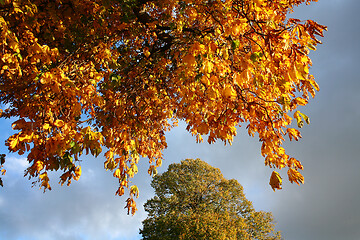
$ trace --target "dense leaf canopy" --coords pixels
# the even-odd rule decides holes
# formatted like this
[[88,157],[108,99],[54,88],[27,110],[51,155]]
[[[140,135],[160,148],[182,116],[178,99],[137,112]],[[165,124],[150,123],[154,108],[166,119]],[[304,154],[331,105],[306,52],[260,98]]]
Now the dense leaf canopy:
[[200,160],[187,159],[178,164],[171,164],[166,172],[160,175],[156,175],[152,182],[152,186],[155,190],[155,197],[147,201],[145,205],[145,209],[149,214],[148,218],[143,221],[143,229],[139,230],[142,235],[143,239],[204,239],[208,240],[212,239],[216,240],[223,239],[239,239],[243,240],[247,239],[270,240],[280,239],[280,233],[274,231],[274,226],[271,213],[261,212],[255,211],[250,201],[246,199],[241,185],[234,179],[229,180],[225,179],[219,170]]
[[[166,148],[165,132],[176,126],[178,120],[185,120],[188,129],[200,142],[205,134],[210,144],[219,139],[230,144],[235,136],[237,126],[245,125],[250,135],[257,135],[262,143],[261,152],[265,159],[265,165],[278,168],[287,168],[290,182],[302,183],[303,178],[298,170],[303,168],[300,162],[286,154],[281,146],[285,136],[297,140],[301,137],[299,130],[289,127],[292,121],[291,113],[300,127],[310,118],[296,110],[298,106],[306,105],[310,96],[314,96],[319,87],[309,73],[311,61],[307,54],[320,42],[315,35],[321,36],[325,27],[310,20],[303,22],[298,19],[286,18],[295,6],[312,0],[102,0],[0,0],[0,89],[1,117],[14,119],[12,126],[16,132],[6,140],[6,144],[11,152],[26,153],[30,166],[26,171],[27,176],[37,178],[41,187],[50,189],[48,171],[61,170],[60,184],[70,184],[72,179],[78,180],[81,174],[80,156],[83,152],[97,156],[106,148],[104,168],[110,170],[119,181],[118,195],[122,195],[127,187],[131,192],[126,204],[133,214],[136,209],[133,197],[139,194],[136,186],[129,187],[129,181],[137,172],[137,164],[140,157],[148,157],[150,164],[149,173],[153,174],[162,161],[162,150]],[[281,177],[274,171],[269,182],[273,188],[281,188]]]

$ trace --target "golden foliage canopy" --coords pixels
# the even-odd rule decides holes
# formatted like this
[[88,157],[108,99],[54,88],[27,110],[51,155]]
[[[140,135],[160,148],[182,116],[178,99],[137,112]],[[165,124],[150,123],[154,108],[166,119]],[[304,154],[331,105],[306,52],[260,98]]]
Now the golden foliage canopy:
[[[236,134],[236,126],[245,125],[250,135],[257,135],[262,143],[261,152],[265,159],[265,165],[278,168],[287,168],[290,182],[302,183],[304,177],[297,171],[303,167],[300,162],[288,156],[281,146],[286,135],[291,139],[298,140],[301,136],[298,130],[290,127],[292,111],[299,127],[310,119],[295,109],[307,104],[309,96],[313,97],[319,88],[309,71],[311,61],[308,55],[320,41],[315,37],[322,36],[326,28],[311,20],[303,21],[286,17],[295,6],[311,0],[93,0],[0,0],[0,100],[2,104],[1,117],[15,119],[12,126],[17,132],[6,140],[6,144],[11,152],[26,153],[30,166],[26,171],[26,176],[37,177],[43,189],[51,189],[47,172],[55,170],[63,171],[59,182],[70,184],[72,179],[79,179],[81,172],[79,157],[84,152],[97,156],[106,148],[104,168],[113,172],[119,183],[118,195],[123,195],[125,187],[131,190],[127,205],[132,213],[137,209],[133,199],[139,192],[135,186],[129,188],[129,179],[137,173],[137,164],[140,157],[148,157],[150,164],[149,173],[154,174],[162,159],[162,150],[166,148],[165,132],[176,126],[178,120],[185,120],[189,131],[200,141],[205,134],[209,143],[219,140],[230,143]],[[281,188],[281,178],[275,176],[270,183],[273,188]]]

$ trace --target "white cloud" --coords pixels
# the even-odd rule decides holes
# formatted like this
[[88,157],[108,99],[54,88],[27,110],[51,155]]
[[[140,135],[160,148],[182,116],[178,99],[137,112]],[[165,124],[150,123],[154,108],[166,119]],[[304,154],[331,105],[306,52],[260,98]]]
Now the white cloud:
[[[10,171],[17,172],[17,173],[21,171],[22,170],[26,169],[29,165],[29,164],[26,157],[21,157],[9,156],[11,157],[6,157],[6,161],[5,164],[6,168]],[[23,171],[22,172],[23,174]]]

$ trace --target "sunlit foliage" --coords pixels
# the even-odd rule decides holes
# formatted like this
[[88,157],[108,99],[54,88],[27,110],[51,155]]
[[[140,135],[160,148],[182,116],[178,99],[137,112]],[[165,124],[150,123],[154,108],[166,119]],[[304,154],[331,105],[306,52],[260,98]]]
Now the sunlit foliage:
[[[293,116],[299,127],[310,121],[306,115],[296,110],[298,106],[306,105],[310,96],[314,96],[319,87],[309,72],[311,64],[308,50],[314,50],[325,27],[313,21],[287,18],[293,7],[311,0],[158,0],[0,0],[0,100],[2,104],[1,117],[14,119],[12,126],[16,133],[7,139],[6,144],[11,152],[26,153],[30,166],[26,171],[26,176],[37,179],[44,190],[50,189],[48,171],[61,171],[60,184],[70,184],[73,179],[78,180],[81,174],[80,157],[82,153],[97,156],[105,150],[105,169],[110,170],[119,181],[118,195],[123,195],[126,188],[131,192],[126,204],[131,214],[137,210],[134,199],[138,194],[137,186],[129,186],[129,181],[137,172],[137,164],[141,156],[149,159],[149,174],[155,174],[163,159],[162,152],[166,147],[165,133],[183,119],[187,124],[187,128],[200,143],[205,135],[210,144],[219,139],[230,144],[233,140],[237,126],[245,126],[250,136],[257,136],[262,143],[261,153],[265,158],[265,165],[278,168],[287,168],[290,182],[303,183],[303,178],[298,170],[303,168],[300,162],[287,155],[281,146],[286,135],[291,139],[298,140],[301,136],[298,130],[290,126]],[[281,188],[281,177],[274,171],[270,183],[274,189]]]
[[233,239],[245,240],[246,239],[270,240],[280,239],[280,233],[274,231],[274,226],[272,214],[263,211],[257,212],[253,207],[251,202],[246,199],[241,185],[234,179],[229,180],[225,179],[219,170],[200,160],[187,159],[178,164],[171,164],[165,173],[155,176],[152,182],[152,186],[155,191],[155,197],[147,201],[145,205],[145,209],[149,215],[143,222],[143,228],[139,231],[142,235],[143,239],[169,239],[202,239],[206,240]]

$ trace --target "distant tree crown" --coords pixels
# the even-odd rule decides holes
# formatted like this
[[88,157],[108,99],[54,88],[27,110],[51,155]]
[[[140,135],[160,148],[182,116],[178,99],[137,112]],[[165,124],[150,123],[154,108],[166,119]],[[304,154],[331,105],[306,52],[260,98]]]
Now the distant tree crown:
[[187,159],[178,164],[171,164],[166,172],[155,176],[151,184],[155,191],[155,196],[144,204],[145,209],[148,213],[147,219],[143,221],[143,229],[139,230],[142,235],[143,239],[239,239],[280,239],[280,233],[274,231],[273,214],[261,211],[259,212],[255,211],[250,201],[246,199],[241,185],[234,179],[228,180],[224,178],[219,169],[212,167],[205,162],[199,159]]

